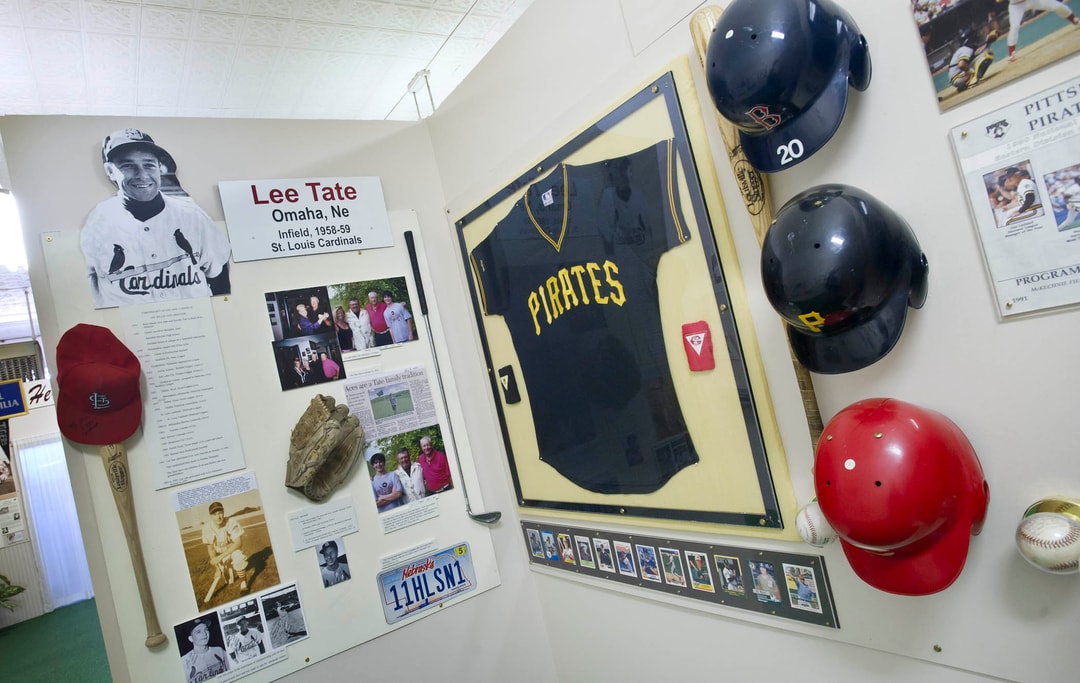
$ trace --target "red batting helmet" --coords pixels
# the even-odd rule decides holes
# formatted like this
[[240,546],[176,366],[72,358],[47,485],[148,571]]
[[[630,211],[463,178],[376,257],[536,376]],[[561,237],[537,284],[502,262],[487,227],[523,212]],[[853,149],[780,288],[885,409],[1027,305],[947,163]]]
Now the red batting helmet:
[[885,592],[903,595],[926,595],[946,589],[959,575],[965,562],[971,536],[981,532],[990,495],[977,455],[965,435],[954,423],[941,414],[896,399],[876,398],[857,402],[841,410],[824,429],[815,454],[815,488],[822,513],[836,531],[853,571],[867,583]]

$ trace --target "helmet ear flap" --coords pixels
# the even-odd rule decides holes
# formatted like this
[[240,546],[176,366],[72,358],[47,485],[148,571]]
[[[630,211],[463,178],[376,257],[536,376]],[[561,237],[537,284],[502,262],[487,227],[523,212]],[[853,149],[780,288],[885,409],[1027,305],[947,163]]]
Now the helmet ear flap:
[[871,59],[867,41],[863,35],[859,34],[857,40],[852,44],[849,62],[849,74],[848,79],[850,86],[859,91],[865,91],[870,84],[872,69]]
[[908,305],[913,308],[918,309],[924,305],[928,291],[928,262],[925,253],[920,253],[912,272],[908,298]]

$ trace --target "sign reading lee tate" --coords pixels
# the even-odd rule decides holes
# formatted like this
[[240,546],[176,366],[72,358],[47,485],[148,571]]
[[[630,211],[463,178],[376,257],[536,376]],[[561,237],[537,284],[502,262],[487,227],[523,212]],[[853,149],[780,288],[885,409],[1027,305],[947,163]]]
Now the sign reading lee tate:
[[376,177],[349,177],[345,178],[324,178],[230,181],[219,181],[219,189],[235,262],[394,246],[380,180]]

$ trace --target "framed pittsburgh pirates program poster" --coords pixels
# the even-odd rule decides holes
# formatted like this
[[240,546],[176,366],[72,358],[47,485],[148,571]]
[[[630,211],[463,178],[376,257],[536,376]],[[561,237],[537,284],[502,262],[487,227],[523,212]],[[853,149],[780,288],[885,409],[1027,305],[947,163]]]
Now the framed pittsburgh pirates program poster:
[[685,58],[455,222],[516,492],[520,506],[638,518],[724,524],[776,533],[793,519],[795,504],[719,190],[710,160],[696,165],[690,139],[704,140],[704,129],[687,62]]

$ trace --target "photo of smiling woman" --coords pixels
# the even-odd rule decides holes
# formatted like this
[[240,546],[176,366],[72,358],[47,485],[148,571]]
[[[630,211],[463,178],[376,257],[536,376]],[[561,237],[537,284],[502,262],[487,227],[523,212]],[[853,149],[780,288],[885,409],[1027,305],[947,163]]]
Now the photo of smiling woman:
[[89,282],[95,307],[102,308],[230,293],[229,270],[230,245],[228,239],[209,216],[178,184],[175,159],[142,130],[128,128],[106,135],[102,143],[101,159],[105,173],[117,188],[117,194],[101,202],[90,212],[80,234],[80,243],[87,265]]

